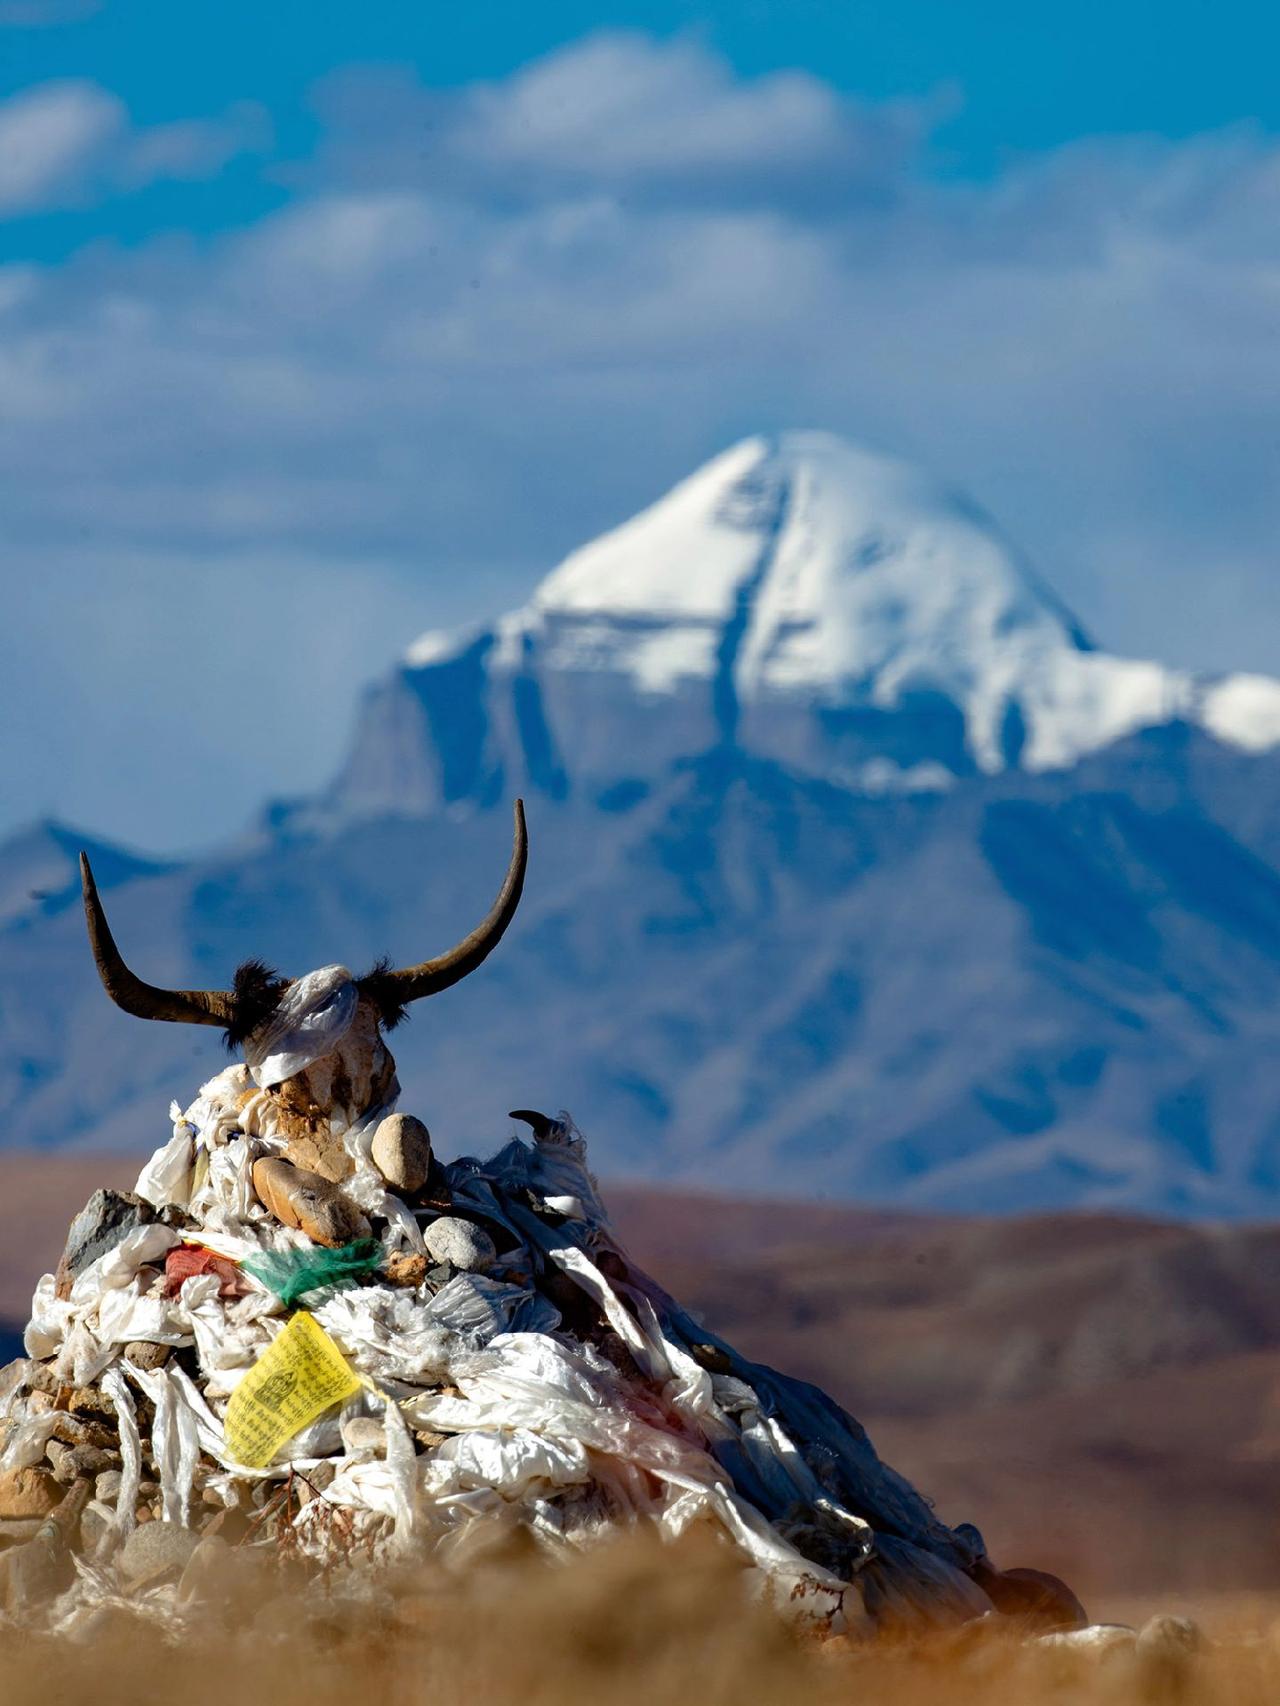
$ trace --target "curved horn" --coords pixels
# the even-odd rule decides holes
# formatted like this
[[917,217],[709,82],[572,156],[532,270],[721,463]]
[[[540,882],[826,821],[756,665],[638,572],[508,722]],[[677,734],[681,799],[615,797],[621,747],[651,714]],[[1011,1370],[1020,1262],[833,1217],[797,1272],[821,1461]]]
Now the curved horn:
[[164,989],[144,983],[126,966],[110,931],[86,853],[80,852],[80,866],[86,921],[95,964],[106,992],[117,1005],[134,1016],[155,1020],[225,1026],[231,1024],[234,1004],[230,992]]
[[511,861],[502,887],[489,913],[480,925],[449,952],[414,966],[385,973],[384,987],[402,1004],[435,994],[459,981],[478,967],[500,940],[515,914],[521,897],[527,863],[528,843],[522,799],[516,799],[514,807],[514,837]]

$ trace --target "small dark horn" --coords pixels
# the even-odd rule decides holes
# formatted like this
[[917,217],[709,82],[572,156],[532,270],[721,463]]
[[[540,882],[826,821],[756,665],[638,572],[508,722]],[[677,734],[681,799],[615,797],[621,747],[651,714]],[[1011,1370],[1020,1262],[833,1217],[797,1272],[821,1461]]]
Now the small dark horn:
[[536,1140],[544,1141],[549,1137],[563,1133],[565,1129],[563,1121],[549,1117],[535,1110],[522,1109],[509,1111],[509,1117],[530,1126]]
[[105,991],[118,1006],[132,1015],[146,1019],[227,1027],[232,1021],[234,1002],[231,993],[218,991],[170,990],[144,983],[128,967],[119,952],[107,922],[87,856],[80,853],[80,867],[86,920],[92,952]]
[[500,940],[515,914],[521,897],[527,863],[528,841],[522,800],[516,799],[514,807],[514,840],[511,860],[503,885],[489,913],[480,925],[449,952],[414,966],[388,972],[380,979],[381,987],[400,1003],[405,1004],[438,993],[459,981],[479,966]]

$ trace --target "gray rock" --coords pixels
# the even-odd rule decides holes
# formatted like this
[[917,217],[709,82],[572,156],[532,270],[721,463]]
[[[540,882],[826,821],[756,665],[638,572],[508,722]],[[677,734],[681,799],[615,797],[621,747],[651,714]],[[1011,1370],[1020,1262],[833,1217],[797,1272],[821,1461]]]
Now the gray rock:
[[94,1192],[85,1206],[70,1223],[60,1271],[72,1280],[94,1261],[118,1245],[128,1233],[154,1221],[156,1217],[153,1207],[134,1194],[102,1189]]
[[232,1547],[216,1533],[200,1537],[188,1559],[179,1582],[178,1597],[184,1601],[223,1603],[244,1573]]
[[417,1192],[426,1182],[430,1170],[432,1155],[430,1136],[427,1127],[411,1114],[392,1114],[380,1123],[374,1135],[371,1148],[372,1160],[392,1188],[409,1194]]
[[120,1554],[118,1567],[123,1578],[133,1587],[140,1587],[182,1574],[201,1539],[197,1533],[165,1521],[150,1521],[134,1529],[125,1542]]
[[448,1216],[439,1218],[424,1228],[424,1239],[428,1253],[438,1262],[445,1263],[462,1272],[482,1272],[496,1259],[496,1248],[489,1234],[468,1220]]
[[46,1456],[51,1466],[54,1477],[61,1484],[68,1485],[80,1477],[95,1478],[104,1472],[115,1468],[119,1461],[118,1455],[91,1444],[70,1445],[52,1438],[46,1448]]
[[108,1469],[97,1476],[95,1484],[95,1498],[107,1505],[114,1506],[118,1497],[122,1479],[121,1471],[117,1469]]
[[341,1428],[343,1443],[348,1453],[354,1455],[384,1453],[386,1436],[384,1423],[376,1417],[354,1416],[342,1421]]

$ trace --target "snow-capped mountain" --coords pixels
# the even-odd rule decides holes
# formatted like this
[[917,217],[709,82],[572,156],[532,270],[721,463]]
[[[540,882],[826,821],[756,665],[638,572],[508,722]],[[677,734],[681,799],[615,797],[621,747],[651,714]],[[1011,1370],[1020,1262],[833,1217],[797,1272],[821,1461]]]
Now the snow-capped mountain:
[[[1274,1212],[1280,1201],[1280,1090],[1271,1073],[1280,999],[1280,684],[1256,676],[1209,680],[1102,652],[981,512],[915,470],[820,434],[740,443],[635,519],[569,557],[507,618],[467,633],[425,635],[366,697],[350,751],[321,797],[270,807],[251,839],[181,869],[125,871],[109,903],[119,939],[144,975],[166,983],[220,984],[251,953],[297,972],[331,960],[420,959],[472,926],[505,867],[511,795],[526,795],[533,852],[523,911],[495,959],[395,1033],[406,1105],[426,1117],[445,1153],[487,1149],[507,1134],[506,1107],[569,1105],[606,1173],[964,1210],[1095,1204],[1240,1215]],[[9,1143],[151,1144],[171,1095],[183,1099],[220,1058],[209,1034],[128,1020],[97,989],[76,910],[59,899],[0,920],[0,1129]],[[0,849],[0,894],[20,895],[31,851]]]
[[1139,729],[1185,719],[1252,751],[1280,742],[1280,683],[1252,676],[1203,681],[1153,662],[1125,660],[1104,653],[979,510],[917,469],[822,433],[799,432],[738,443],[629,522],[572,554],[542,582],[527,605],[484,629],[423,635],[408,651],[403,671],[372,694],[353,754],[324,813],[425,809],[518,786],[550,792],[633,785],[665,762],[726,743],[859,789],[938,788],[967,773],[1060,768]]

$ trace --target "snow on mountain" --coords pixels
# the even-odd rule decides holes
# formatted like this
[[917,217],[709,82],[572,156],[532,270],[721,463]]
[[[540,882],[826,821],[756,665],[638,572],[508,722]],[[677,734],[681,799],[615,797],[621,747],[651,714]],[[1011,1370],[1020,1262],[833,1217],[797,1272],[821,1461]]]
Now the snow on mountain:
[[713,460],[635,518],[572,554],[541,583],[529,604],[498,621],[490,633],[426,634],[406,654],[410,671],[445,668],[480,650],[494,676],[621,677],[645,699],[709,694],[713,723],[721,734],[769,750],[768,722],[792,709],[825,729],[789,735],[790,753],[816,770],[874,786],[888,756],[840,738],[839,724],[857,713],[933,707],[935,725],[952,708],[962,725],[959,744],[938,727],[925,732],[914,772],[939,780],[970,765],[991,774],[1015,763],[1030,771],[1061,767],[1136,730],[1182,718],[1201,722],[1217,736],[1256,751],[1280,741],[1280,683],[1242,676],[1211,686],[1157,663],[1119,659],[1095,649],[1073,617],[976,507],[917,469],[822,433],[794,431],[775,440],[749,438]]

